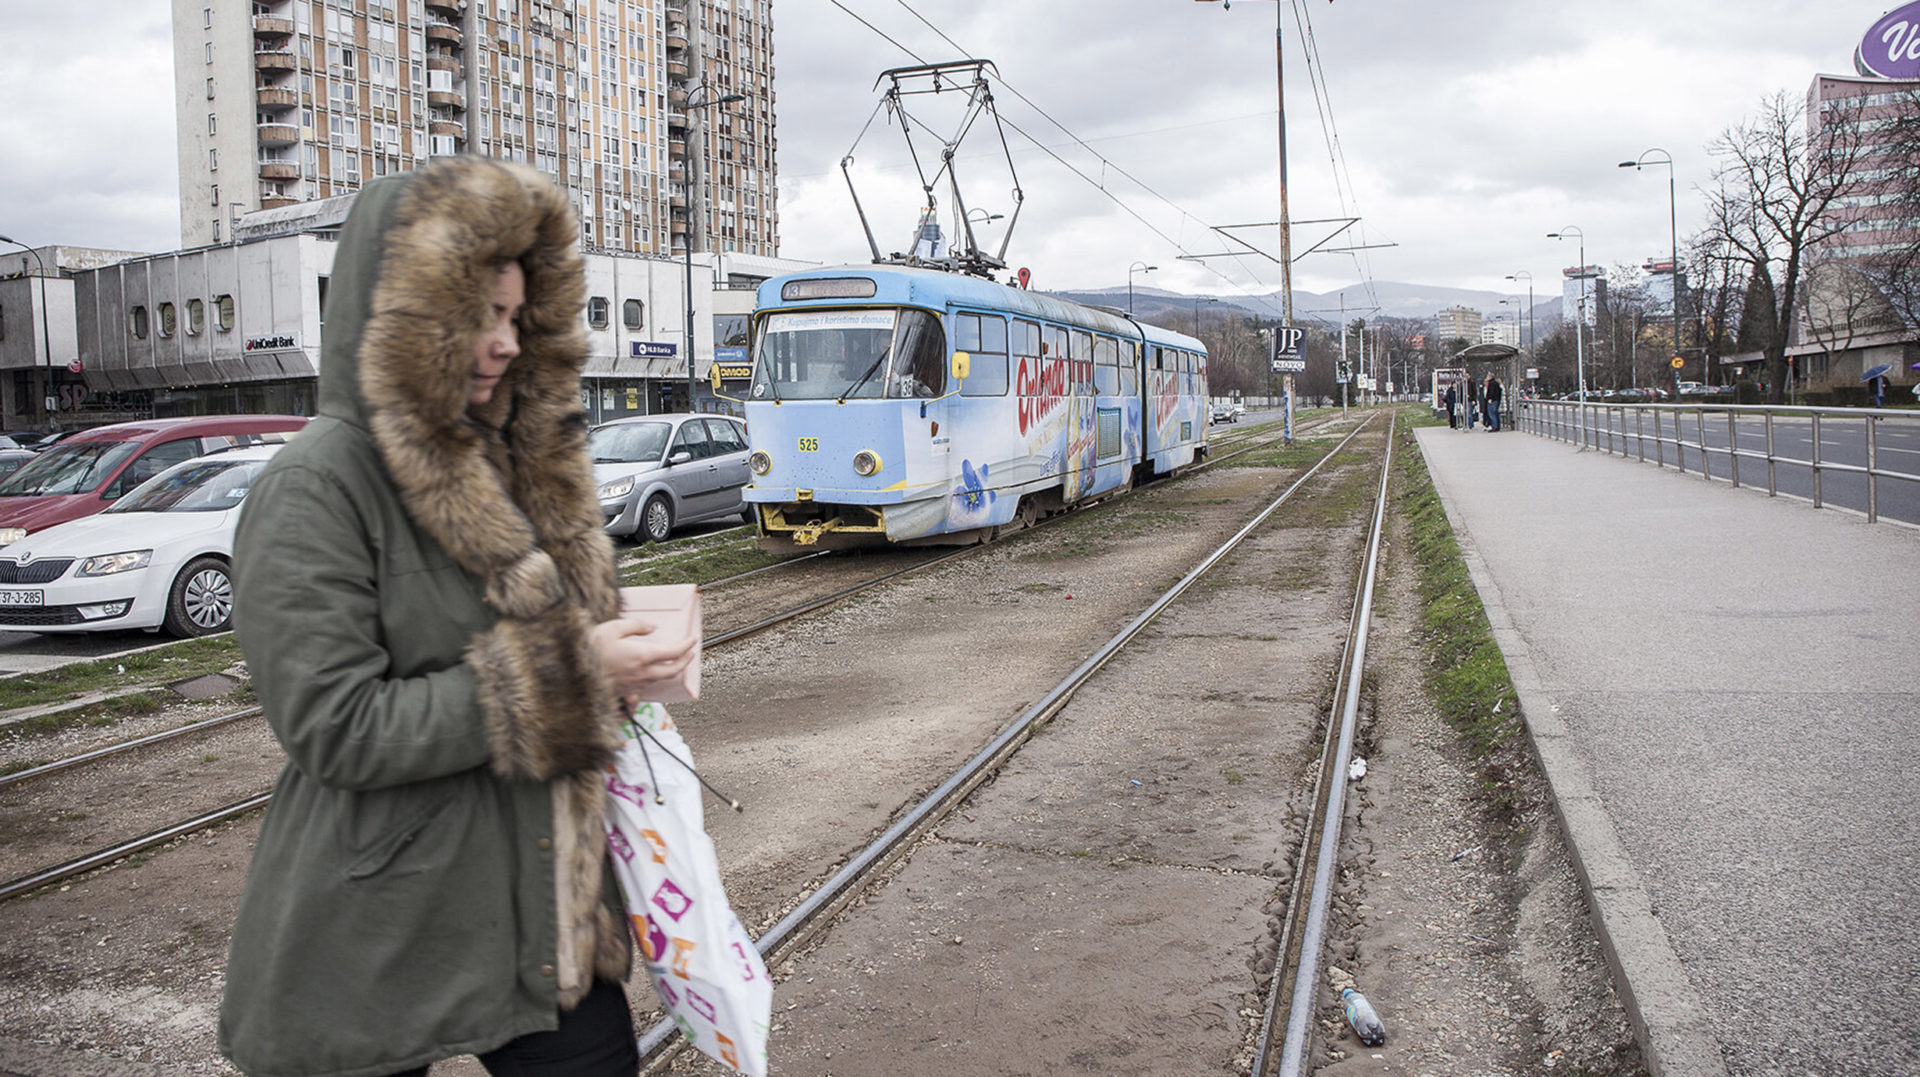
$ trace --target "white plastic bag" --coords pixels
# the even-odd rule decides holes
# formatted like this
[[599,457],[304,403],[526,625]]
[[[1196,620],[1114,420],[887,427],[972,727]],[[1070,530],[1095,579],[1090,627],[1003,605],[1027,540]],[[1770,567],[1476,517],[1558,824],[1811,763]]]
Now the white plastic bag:
[[609,796],[606,824],[614,869],[656,991],[684,1037],[701,1051],[743,1073],[763,1077],[767,1071],[766,1042],[770,1026],[771,986],[763,961],[726,900],[711,840],[704,830],[701,788],[688,751],[665,707],[648,702],[636,707],[608,777]]

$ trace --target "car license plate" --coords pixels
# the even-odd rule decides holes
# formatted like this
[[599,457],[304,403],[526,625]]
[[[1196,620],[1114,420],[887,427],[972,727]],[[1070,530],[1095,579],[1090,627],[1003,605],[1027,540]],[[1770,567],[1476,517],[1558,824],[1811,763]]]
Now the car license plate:
[[42,590],[8,590],[0,589],[0,607],[20,607],[24,606],[35,607],[42,606],[44,602],[44,595]]

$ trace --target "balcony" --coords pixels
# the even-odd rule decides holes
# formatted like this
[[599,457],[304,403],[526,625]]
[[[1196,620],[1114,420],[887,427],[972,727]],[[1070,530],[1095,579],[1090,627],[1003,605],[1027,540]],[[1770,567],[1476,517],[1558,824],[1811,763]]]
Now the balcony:
[[684,235],[688,229],[688,222],[683,218],[675,218],[670,225],[670,230],[673,235],[677,236]]
[[294,108],[299,105],[299,95],[297,90],[266,86],[257,87],[256,98],[259,111],[278,112]]
[[667,72],[670,78],[685,79],[689,77],[689,66],[684,60],[675,60],[670,57],[666,65]]
[[687,209],[688,202],[685,193],[673,193],[669,199],[670,209],[683,211]]
[[426,0],[426,7],[428,11],[450,21],[458,20],[461,16],[461,5],[460,0]]
[[450,91],[430,90],[427,95],[429,106],[435,108],[445,108],[465,112],[466,102],[463,95]]
[[427,69],[431,71],[444,71],[454,75],[461,74],[461,64],[458,57],[435,54],[430,54],[427,58],[426,63]]
[[670,160],[683,162],[686,156],[687,150],[684,141],[674,141],[670,140],[668,144],[668,151]]
[[270,51],[264,49],[256,53],[256,65],[259,72],[273,75],[290,73],[297,70],[297,60],[291,51],[282,50]]
[[279,39],[291,36],[294,31],[294,22],[289,18],[261,15],[256,15],[253,19],[253,33],[257,38],[268,39]]
[[689,98],[689,92],[684,87],[672,87],[668,89],[667,98],[668,104],[671,109],[678,110],[683,109]]
[[452,46],[458,48],[463,44],[463,33],[458,25],[445,22],[429,21],[425,29],[426,40]]
[[429,123],[429,133],[433,135],[444,135],[464,139],[465,135],[464,122],[436,118]]
[[262,161],[259,167],[259,177],[264,180],[293,180],[299,178],[299,166],[294,162]]
[[[666,120],[670,130],[683,131],[688,125],[688,116],[684,111],[669,110]],[[684,138],[684,134],[671,136],[675,138]]]
[[261,197],[261,209],[276,209],[295,204],[300,200],[283,194],[268,194]]
[[258,141],[261,146],[277,147],[291,145],[300,141],[300,133],[298,128],[291,124],[279,123],[260,123],[258,127]]
[[666,47],[670,50],[683,50],[689,48],[689,40],[684,30],[669,27],[665,36]]

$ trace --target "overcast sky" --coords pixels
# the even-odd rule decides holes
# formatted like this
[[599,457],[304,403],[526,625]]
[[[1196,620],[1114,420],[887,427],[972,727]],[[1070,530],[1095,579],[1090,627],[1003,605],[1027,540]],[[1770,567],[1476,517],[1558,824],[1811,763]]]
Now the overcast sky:
[[[994,60],[1013,169],[1026,198],[1007,256],[1042,288],[1124,286],[1133,262],[1158,265],[1135,284],[1188,292],[1263,294],[1280,286],[1279,266],[1262,258],[1181,260],[1229,248],[1210,228],[1278,219],[1274,42],[1276,13],[1285,14],[1290,211],[1296,221],[1357,216],[1362,223],[1327,245],[1394,244],[1357,254],[1308,254],[1295,264],[1294,287],[1320,293],[1370,279],[1515,291],[1506,274],[1530,271],[1538,294],[1557,290],[1558,270],[1578,263],[1574,244],[1544,238],[1565,225],[1584,229],[1588,262],[1637,264],[1668,251],[1667,170],[1615,167],[1657,146],[1675,158],[1680,236],[1698,229],[1713,164],[1707,144],[1777,90],[1801,96],[1815,73],[1850,73],[1852,50],[1889,0],[1608,0],[1579,4],[1497,0],[1255,0],[1063,0],[773,0],[783,256],[831,262],[867,260],[867,247],[838,163],[852,149],[857,188],[884,254],[908,245],[921,195],[898,126],[873,122],[880,70],[967,55]],[[0,8],[7,62],[0,66],[0,233],[25,241],[160,251],[179,245],[169,4],[157,0],[11,1]],[[1013,181],[993,130],[978,124],[957,155],[968,205],[1011,216]],[[913,115],[934,127],[931,148],[952,128],[956,95],[914,99]],[[1309,18],[1326,97],[1316,97],[1295,10]],[[1327,237],[1331,226],[1296,224],[1295,254]],[[1276,229],[1239,233],[1277,255]],[[996,249],[1004,219],[982,234]]]

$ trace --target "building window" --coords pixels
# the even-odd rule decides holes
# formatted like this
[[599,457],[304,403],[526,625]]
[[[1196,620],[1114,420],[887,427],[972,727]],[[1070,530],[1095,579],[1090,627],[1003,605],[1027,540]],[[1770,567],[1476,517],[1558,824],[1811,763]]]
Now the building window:
[[199,336],[204,330],[204,302],[196,297],[187,303],[187,322],[186,331],[189,336]]
[[215,82],[214,78],[210,77],[206,81],[206,94],[208,99],[211,100],[215,98]]
[[145,340],[148,335],[148,313],[146,307],[141,304],[133,307],[129,313],[129,327],[132,334],[136,339]]
[[641,330],[644,325],[644,304],[639,299],[628,299],[623,302],[623,323],[628,330]]
[[217,149],[209,149],[209,171],[217,170],[218,166],[217,153]]
[[172,338],[175,334],[177,326],[177,317],[175,305],[171,302],[163,302],[155,309],[158,316],[158,333],[163,338]]
[[235,311],[233,297],[229,294],[223,294],[215,297],[215,303],[218,329],[223,332],[231,331],[234,327],[235,321]]
[[587,310],[588,320],[591,327],[595,329],[606,329],[609,321],[609,302],[607,298],[596,296],[589,299]]
[[210,65],[213,61],[213,45],[210,41],[205,44],[205,62]]
[[211,7],[203,8],[203,28],[212,29],[212,11]]
[[220,204],[219,186],[216,184],[211,186],[211,204],[217,208]]

